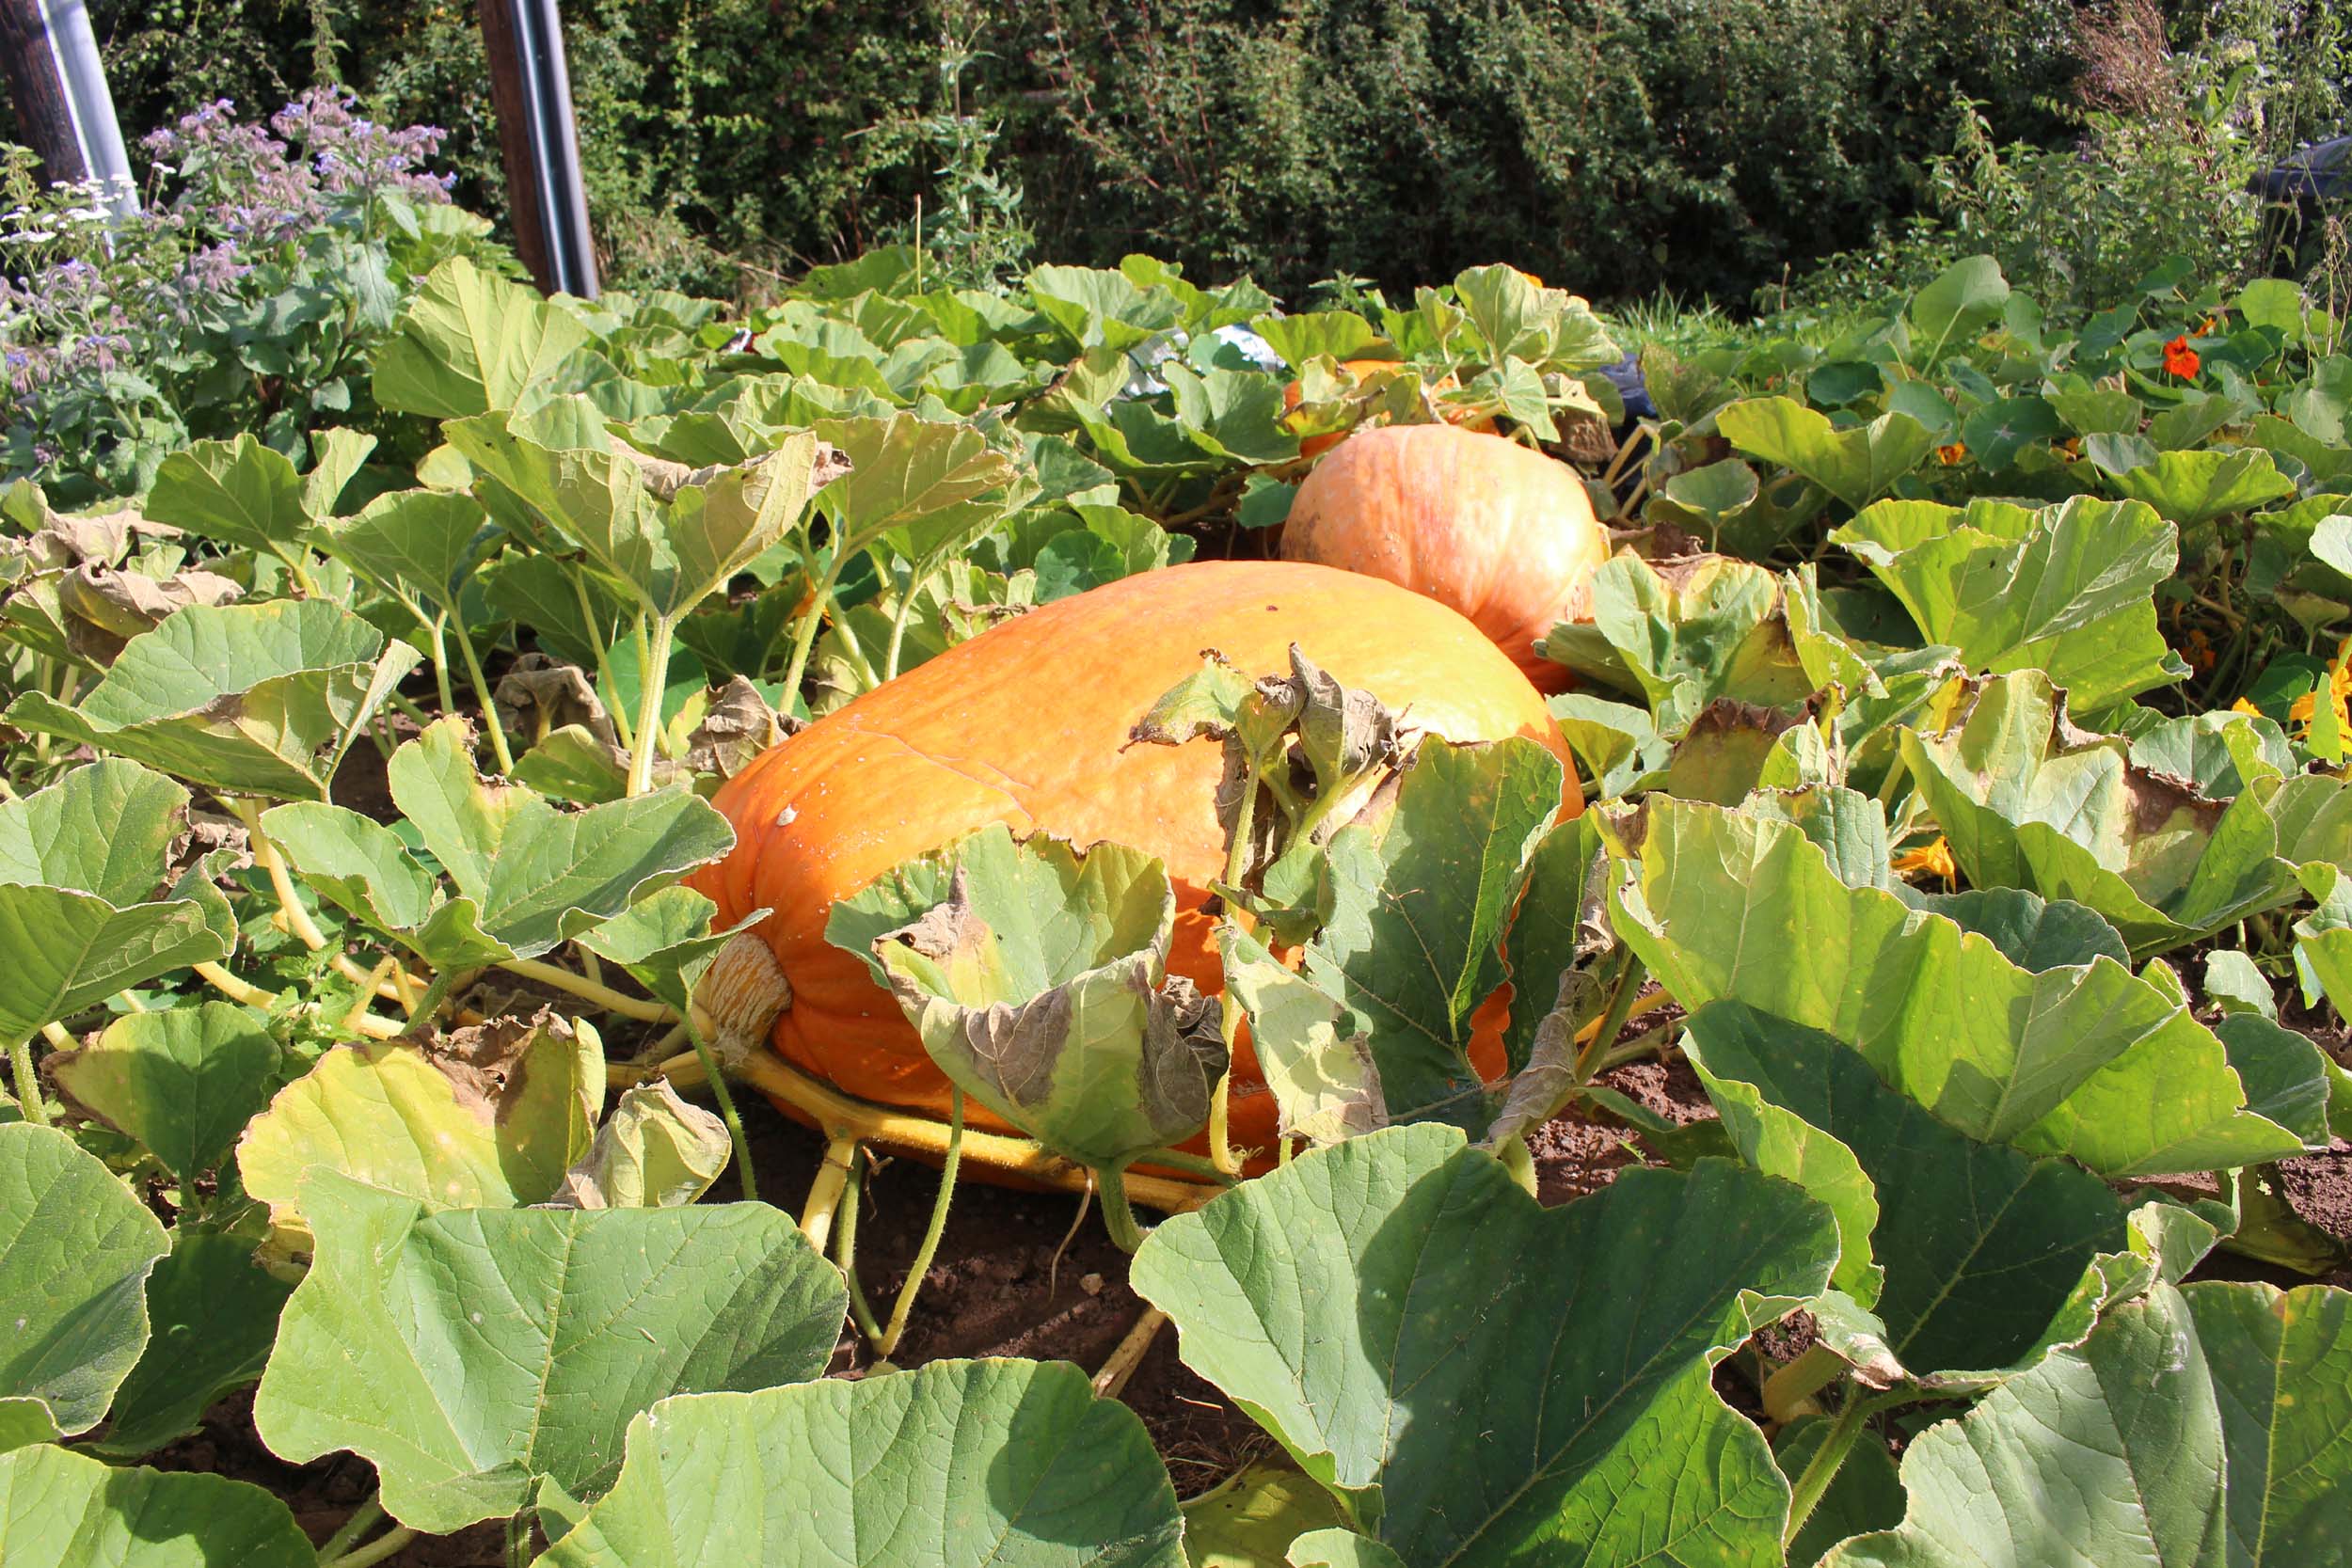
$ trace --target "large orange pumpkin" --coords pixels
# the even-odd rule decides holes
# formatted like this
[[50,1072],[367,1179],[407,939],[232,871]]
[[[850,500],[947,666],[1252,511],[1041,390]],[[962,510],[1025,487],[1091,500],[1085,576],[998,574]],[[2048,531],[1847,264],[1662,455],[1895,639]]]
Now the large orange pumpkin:
[[1281,553],[1286,560],[1319,563],[1387,579],[1439,601],[1471,619],[1543,690],[1561,690],[1573,683],[1566,669],[1538,657],[1534,646],[1559,621],[1588,617],[1592,577],[1609,557],[1610,546],[1580,477],[1568,467],[1508,439],[1436,423],[1360,429],[1316,467],[1299,487],[1283,528]]
[[[1169,967],[1213,990],[1220,984],[1206,883],[1223,871],[1224,845],[1214,804],[1222,750],[1207,740],[1176,747],[1129,743],[1130,727],[1213,648],[1247,673],[1281,673],[1293,641],[1343,683],[1367,689],[1425,728],[1460,742],[1528,735],[1569,760],[1540,695],[1471,625],[1438,603],[1372,578],[1295,562],[1209,562],[1143,574],[1049,605],[1000,626],[859,698],[759,757],[713,797],[739,837],[726,860],[694,876],[723,926],[762,906],[777,911],[760,927],[793,991],[772,1041],[787,1059],[866,1101],[946,1117],[950,1088],[895,1003],[858,958],[825,941],[831,908],[891,868],[996,820],[1085,844],[1116,840],[1163,858],[1175,883],[1179,915]],[[1245,1047],[1235,1065],[1230,1129],[1237,1146],[1269,1148],[1275,1137],[1275,1107]],[[1496,1018],[1473,1055],[1490,1075],[1501,1068]],[[1572,765],[1564,806],[1581,809]],[[998,1126],[976,1108],[975,1124]]]
[[[1413,368],[1393,360],[1358,359],[1342,362],[1341,368],[1358,381],[1392,372],[1417,374]],[[1347,438],[1351,431],[1336,431],[1303,438],[1300,447],[1301,457],[1313,457],[1335,447]],[[1472,414],[1465,410],[1447,409],[1444,416],[1452,422],[1475,431],[1490,432],[1496,427],[1491,417]],[[1296,409],[1303,400],[1303,384],[1295,379],[1286,384],[1283,396],[1285,413]],[[1460,381],[1450,372],[1428,386],[1432,395],[1456,389]]]

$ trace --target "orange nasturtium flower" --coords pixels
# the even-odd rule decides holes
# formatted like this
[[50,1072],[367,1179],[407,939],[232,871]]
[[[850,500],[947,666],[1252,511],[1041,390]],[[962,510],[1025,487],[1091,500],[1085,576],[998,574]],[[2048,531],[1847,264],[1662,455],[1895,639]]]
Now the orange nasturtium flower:
[[1948,884],[1957,880],[1957,869],[1947,838],[1941,834],[1929,844],[1896,856],[1890,868],[1899,876],[1921,872],[1930,873]]
[[2217,654],[2202,627],[2193,627],[2189,632],[2185,653],[2186,660],[2195,671],[2203,672],[2213,669],[2217,661]]
[[2179,336],[2163,346],[2164,367],[2168,373],[2182,379],[2192,379],[2198,375],[2201,366],[2201,359],[2185,336]]
[[2217,325],[2217,316],[2208,314],[2196,328],[2187,335],[2193,339],[2201,338],[2211,333]]
[[2058,443],[2058,450],[2070,459],[2079,459],[2082,454],[2082,441],[2079,436],[2068,437]]
[[1935,455],[1943,466],[1953,466],[1959,464],[1966,457],[1967,450],[1963,442],[1953,442],[1947,444],[1938,445],[1935,449]]
[[[2347,699],[2352,699],[2352,668],[2347,668],[2348,661],[2352,661],[2352,637],[2347,637],[2341,644],[2326,688],[2329,692],[2340,734],[2352,729],[2352,710],[2347,709]],[[2308,737],[2315,716],[2317,689],[2296,698],[2289,710],[2290,722],[2297,726],[2298,736]]]

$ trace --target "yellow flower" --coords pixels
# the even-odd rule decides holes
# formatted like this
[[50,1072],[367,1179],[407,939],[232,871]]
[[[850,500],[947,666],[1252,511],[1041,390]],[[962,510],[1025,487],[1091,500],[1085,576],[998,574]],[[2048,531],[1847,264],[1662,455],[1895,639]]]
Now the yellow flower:
[[2237,714],[2242,714],[2253,717],[2263,717],[2261,710],[2245,697],[2240,697],[2232,705],[2230,712]]
[[[2346,668],[2352,660],[2352,637],[2347,637],[2340,645],[2337,657],[2332,664],[2328,686],[2340,734],[2352,732],[2352,709],[2347,708],[2347,700],[2352,698],[2352,668]],[[2296,699],[2289,710],[2290,722],[2299,726],[2298,736],[2307,739],[2315,717],[2317,689]]]
[[1928,845],[1898,855],[1890,864],[1896,874],[1907,876],[1923,872],[1931,874],[1948,883],[1956,881],[1958,873],[1947,838],[1941,834]]

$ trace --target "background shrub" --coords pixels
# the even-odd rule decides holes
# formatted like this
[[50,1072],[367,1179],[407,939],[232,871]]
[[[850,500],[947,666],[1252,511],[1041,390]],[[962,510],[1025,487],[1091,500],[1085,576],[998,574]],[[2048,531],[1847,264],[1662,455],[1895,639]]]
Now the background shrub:
[[[1894,245],[1915,216],[1946,223],[1994,193],[1955,183],[1955,139],[1998,150],[2001,169],[2018,172],[2018,149],[2069,155],[2098,132],[2085,104],[2135,127],[2167,107],[2136,92],[2145,64],[2099,10],[2058,0],[572,0],[565,16],[590,198],[611,280],[760,295],[777,277],[910,233],[918,197],[931,214],[974,193],[971,146],[993,132],[985,176],[1026,197],[975,250],[1002,264],[1025,230],[1057,261],[1105,262],[1140,248],[1182,261],[1197,276],[1250,273],[1285,295],[1343,271],[1395,289],[1500,256],[1607,299],[1674,292],[1738,300],[1802,275],[1822,257]],[[460,201],[498,215],[503,199],[478,30],[471,6],[395,0],[93,0],[124,120],[134,134],[220,95],[264,113],[325,73],[347,82],[381,120],[441,125]],[[2174,3],[2149,14],[2174,50],[2238,36],[2321,59],[2326,9],[2280,0]],[[2296,71],[2296,124],[2344,113],[2341,64]]]

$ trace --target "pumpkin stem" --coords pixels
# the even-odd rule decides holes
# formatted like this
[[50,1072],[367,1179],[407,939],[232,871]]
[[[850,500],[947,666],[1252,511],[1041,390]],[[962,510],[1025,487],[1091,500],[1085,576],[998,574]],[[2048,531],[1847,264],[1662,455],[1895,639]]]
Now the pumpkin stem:
[[1136,1219],[1125,1189],[1123,1166],[1108,1166],[1101,1170],[1099,1188],[1106,1228],[1113,1243],[1122,1251],[1132,1255],[1142,1245],[1143,1233]]
[[820,1256],[826,1251],[833,1225],[857,1156],[858,1143],[854,1135],[836,1136],[829,1143],[818,1176],[813,1185],[800,1222],[804,1234]]
[[708,1041],[721,1069],[739,1069],[768,1036],[777,1017],[792,1005],[792,987],[768,944],[752,932],[739,932],[722,947],[691,998],[690,1016],[695,1037]]

